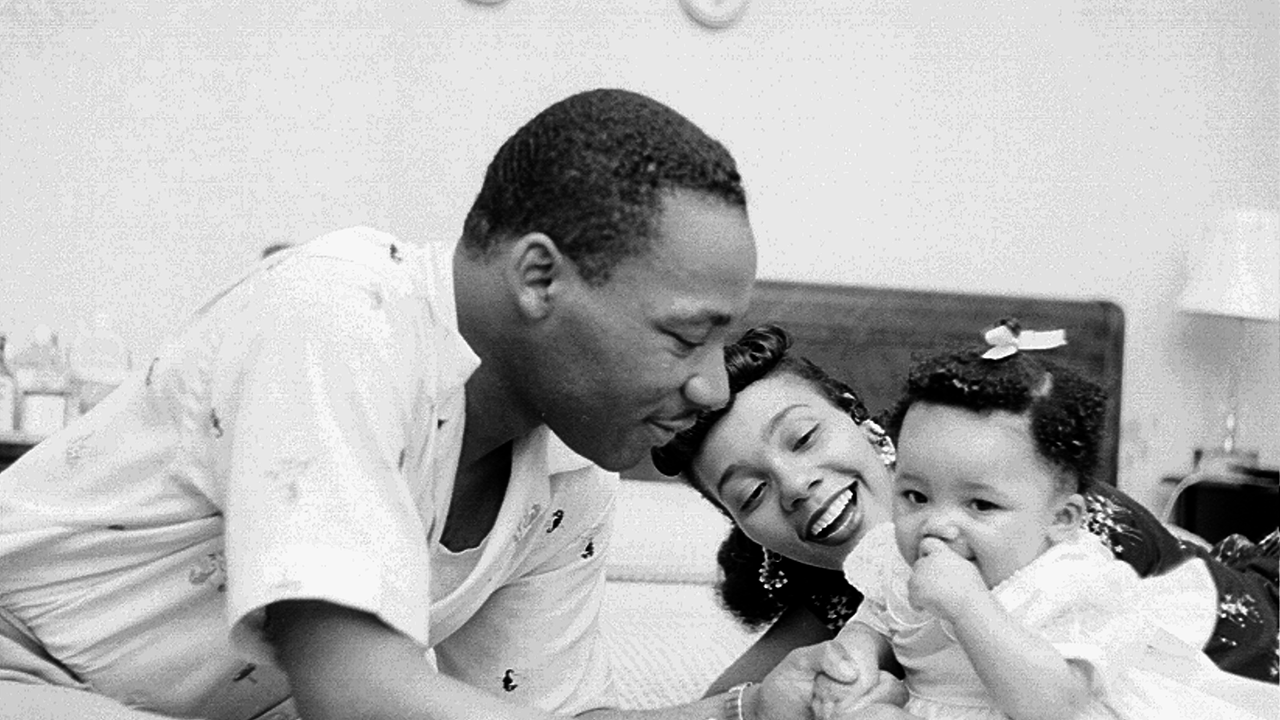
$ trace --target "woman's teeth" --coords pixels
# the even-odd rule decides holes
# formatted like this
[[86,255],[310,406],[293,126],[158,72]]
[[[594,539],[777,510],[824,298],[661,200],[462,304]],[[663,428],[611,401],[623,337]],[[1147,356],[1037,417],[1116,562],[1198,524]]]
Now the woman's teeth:
[[810,536],[815,536],[819,535],[833,522],[841,515],[853,498],[852,489],[847,489],[840,492],[838,496],[834,499],[828,507],[810,528]]

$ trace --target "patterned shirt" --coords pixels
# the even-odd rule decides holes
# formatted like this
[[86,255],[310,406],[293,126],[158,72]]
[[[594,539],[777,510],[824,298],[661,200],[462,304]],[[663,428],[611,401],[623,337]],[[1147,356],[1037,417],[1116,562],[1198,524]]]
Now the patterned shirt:
[[[433,652],[442,672],[546,710],[572,713],[609,704],[609,674],[596,623],[616,478],[575,455],[543,427],[515,443],[509,487],[494,528],[479,548],[455,555],[440,544],[458,463],[464,419],[464,384],[479,361],[457,332],[448,255],[358,227],[270,256],[214,297],[175,340],[88,415],[36,447],[0,477],[0,606],[85,686],[139,708],[221,720],[253,718],[288,696],[288,687],[261,634],[263,610],[270,603],[294,598],[321,599],[371,613]],[[0,653],[0,676],[16,667]]]

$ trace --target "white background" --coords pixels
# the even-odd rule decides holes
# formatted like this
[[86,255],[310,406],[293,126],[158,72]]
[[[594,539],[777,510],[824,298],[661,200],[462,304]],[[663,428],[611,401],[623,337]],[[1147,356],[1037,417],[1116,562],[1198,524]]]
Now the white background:
[[689,21],[675,0],[514,0],[492,7],[456,0],[344,3],[202,2],[0,2],[0,330],[46,322],[67,330],[99,309],[115,317],[138,356],[152,352],[209,293],[253,260],[270,242],[298,240],[351,223],[369,224],[415,241],[454,242],[490,156],[517,126],[550,102],[590,86],[621,86],[647,93],[675,107],[729,145],[746,176],[763,277],[896,287],[1111,299],[1123,306],[1127,319],[1120,487],[1153,503],[1161,475],[1188,470],[1193,447],[1213,444],[1228,400],[1228,362],[1242,360],[1241,441],[1273,466],[1280,462],[1280,328],[1255,322],[1239,340],[1237,324],[1177,313],[1186,251],[1225,208],[1280,206],[1280,24],[1275,0],[1099,0],[951,2],[753,0],[737,26],[714,32]]

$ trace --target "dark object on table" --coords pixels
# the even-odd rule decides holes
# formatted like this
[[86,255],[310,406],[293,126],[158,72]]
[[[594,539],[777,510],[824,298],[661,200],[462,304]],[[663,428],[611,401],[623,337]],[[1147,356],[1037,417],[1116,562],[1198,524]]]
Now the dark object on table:
[[1173,503],[1171,519],[1175,524],[1198,535],[1211,543],[1216,543],[1231,534],[1238,533],[1256,543],[1275,530],[1280,522],[1280,469],[1232,466],[1230,474],[1207,474],[1185,478],[1166,478],[1167,482],[1177,481],[1181,489]]

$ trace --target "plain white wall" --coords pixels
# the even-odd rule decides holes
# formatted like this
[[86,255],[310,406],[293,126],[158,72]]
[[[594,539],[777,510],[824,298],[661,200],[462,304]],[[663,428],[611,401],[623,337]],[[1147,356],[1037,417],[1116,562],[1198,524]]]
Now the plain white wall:
[[1258,325],[1239,343],[1232,324],[1180,315],[1176,307],[1188,245],[1227,207],[1280,205],[1280,23],[1274,0],[1173,0],[949,3],[755,0],[735,27],[712,32],[689,21],[675,0],[512,0],[493,7],[455,0],[355,3],[53,1],[5,8],[0,31],[0,330],[46,322],[65,329],[101,308],[117,318],[138,355],[149,353],[211,292],[253,260],[262,247],[361,222],[414,240],[453,243],[492,152],[522,121],[564,94],[595,86],[627,86],[669,103],[728,144],[746,176],[763,277],[898,287],[1111,299],[1127,314],[1121,486],[1143,501],[1155,501],[1160,476],[1187,470],[1193,447],[1212,444],[1228,399],[1226,363],[1242,360],[1241,440],[1274,466],[1280,461],[1280,335],[1276,324]]

